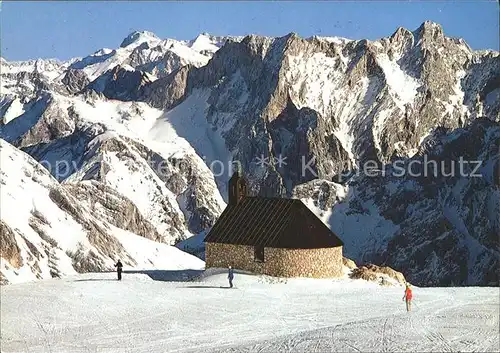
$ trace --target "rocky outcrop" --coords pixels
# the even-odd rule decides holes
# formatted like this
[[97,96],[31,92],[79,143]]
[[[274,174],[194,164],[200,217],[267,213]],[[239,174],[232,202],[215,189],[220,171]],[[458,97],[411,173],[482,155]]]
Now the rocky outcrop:
[[35,67],[33,71],[19,71],[9,72],[10,70],[5,70],[5,67],[2,67],[2,84],[5,89],[3,94],[10,92],[22,97],[29,97],[31,98],[38,97],[51,89],[51,85],[49,84],[48,80],[41,72],[37,71]]
[[296,192],[297,196],[305,201],[332,229],[344,242],[344,254],[360,263],[374,263],[400,269],[410,282],[420,286],[433,285],[471,285],[481,283],[491,285],[498,283],[498,261],[499,251],[497,235],[500,231],[500,224],[494,214],[500,212],[498,178],[498,144],[500,140],[500,127],[498,123],[485,119],[478,119],[467,128],[453,131],[438,131],[423,144],[421,149],[412,159],[401,159],[381,170],[365,174],[360,173],[352,177],[345,186],[332,183],[331,189],[345,188],[346,192],[332,207],[325,206],[324,194],[314,190],[310,199],[302,192]]
[[15,237],[14,232],[4,221],[0,221],[0,242],[2,245],[0,253],[0,257],[8,263],[8,264],[18,270],[23,264],[22,258],[20,254],[21,251],[18,245]]
[[396,271],[389,267],[381,267],[371,264],[367,264],[360,267],[356,267],[351,270],[349,277],[353,279],[362,279],[368,281],[372,281],[377,282],[382,285],[388,285],[395,284],[402,285],[406,284],[406,280],[402,273]]
[[345,257],[343,257],[342,261],[344,266],[351,270],[356,269],[357,267],[356,263],[352,260]]
[[69,68],[61,81],[64,86],[69,94],[75,94],[81,92],[90,82],[87,76],[83,70]]
[[[203,167],[203,161],[194,153],[188,153],[181,155],[171,157],[166,159],[159,154],[144,146],[128,139],[127,142],[135,147],[142,158],[148,162],[158,178],[163,181],[168,189],[174,194],[182,212],[189,232],[197,234],[212,226],[223,210],[224,202],[219,193],[213,176],[210,171]],[[181,240],[182,237],[176,240]]]
[[106,98],[124,101],[131,101],[138,100],[143,94],[144,87],[150,83],[151,81],[147,74],[137,70],[125,68],[119,65],[115,66],[115,67],[99,77],[88,85],[87,89],[102,93]]
[[[124,252],[124,248],[110,236],[101,223],[90,217],[87,214],[79,204],[76,199],[68,193],[64,188],[55,187],[50,189],[49,194],[49,198],[62,210],[73,217],[86,230],[88,239],[91,245],[102,251],[102,254],[119,254]],[[103,264],[102,259],[100,264]]]
[[336,183],[319,179],[301,184],[295,187],[292,194],[292,198],[305,199],[312,199],[315,207],[322,211],[326,211],[331,210],[331,208],[345,197],[346,189],[344,186]]
[[90,180],[72,184],[66,184],[65,186],[69,193],[77,199],[79,203],[85,205],[86,210],[94,213],[94,216],[119,228],[127,230],[143,237],[157,241],[161,240],[160,234],[157,232],[156,228],[149,223],[140,212],[133,202],[115,190],[95,180]]
[[[0,175],[1,189],[0,240],[2,244],[0,255],[2,259],[0,263],[1,283],[5,284],[38,279],[60,277],[80,272],[98,272],[112,269],[115,262],[119,257],[125,266],[141,266],[154,267],[158,257],[164,266],[166,259],[161,257],[178,250],[154,241],[159,238],[157,231],[144,217],[133,203],[115,190],[96,181],[85,181],[77,183],[60,183],[51,176],[48,171],[29,156],[0,139],[0,151],[3,169]],[[176,258],[183,255],[173,254]]]
[[30,146],[41,143],[45,143],[65,137],[71,134],[75,128],[75,121],[69,118],[69,112],[60,106],[60,102],[50,95],[44,94],[36,102],[32,103],[31,109],[18,118],[0,127],[0,136],[6,140],[21,148]]
[[[254,191],[263,195],[290,195],[294,186],[317,178],[343,182],[343,176],[368,160],[383,164],[400,157],[410,157],[432,127],[441,126],[452,129],[463,126],[476,115],[477,107],[461,101],[461,92],[480,92],[483,85],[487,85],[490,99],[486,103],[490,119],[498,120],[498,111],[493,100],[496,84],[489,77],[498,75],[487,62],[490,56],[498,63],[498,53],[481,54],[471,51],[464,42],[446,37],[439,25],[427,22],[414,32],[399,28],[392,36],[375,42],[363,41],[331,41],[315,38],[304,40],[293,34],[280,38],[249,36],[238,42],[229,42],[216,52],[210,62],[204,67],[189,69],[187,84],[182,70],[161,83],[156,83],[159,91],[169,93],[162,96],[151,94],[158,89],[152,85],[147,97],[153,97],[155,107],[171,108],[197,90],[209,90],[207,119],[223,136],[228,149],[235,152],[233,158],[241,161],[251,180]],[[484,76],[468,68],[474,57],[483,59]],[[262,156],[270,160],[264,171],[256,162],[256,156]],[[239,131],[249,131],[254,138],[242,142]],[[286,160],[286,166],[274,162],[280,157]],[[226,121],[230,114],[232,122]],[[324,87],[319,91],[313,87]]]
[[188,74],[191,66],[184,66],[165,77],[157,80],[144,88],[144,92],[141,99],[157,109],[170,109],[174,107],[184,99],[186,95]]

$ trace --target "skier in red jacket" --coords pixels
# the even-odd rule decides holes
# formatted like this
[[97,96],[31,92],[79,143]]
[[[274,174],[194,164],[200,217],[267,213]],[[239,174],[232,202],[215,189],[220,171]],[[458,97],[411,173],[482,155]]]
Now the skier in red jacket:
[[407,311],[411,311],[411,310],[412,291],[409,284],[407,282],[406,285],[405,293],[403,297],[403,302],[406,298],[406,305]]

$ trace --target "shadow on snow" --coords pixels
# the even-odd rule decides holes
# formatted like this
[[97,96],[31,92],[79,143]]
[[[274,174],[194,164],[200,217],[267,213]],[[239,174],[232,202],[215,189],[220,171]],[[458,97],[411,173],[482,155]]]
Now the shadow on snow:
[[232,289],[228,286],[212,286],[208,285],[206,286],[200,285],[197,285],[193,286],[184,286],[180,288],[194,288],[199,289],[203,288],[214,289]]
[[[202,279],[205,275],[222,274],[228,273],[226,269],[221,269],[199,270],[188,269],[184,270],[124,270],[122,273],[122,280],[127,280],[127,274],[141,274],[146,275],[155,281],[178,282],[195,282]],[[117,281],[116,271],[103,271],[103,273],[113,274],[113,277],[105,278],[91,278],[74,280],[74,282],[93,281]],[[185,288],[231,288],[228,286],[209,286],[198,285],[196,286],[188,286]],[[247,273],[244,271],[235,271],[235,273]]]
[[148,276],[153,280],[157,281],[180,282],[186,282],[191,281],[195,279],[200,276],[205,271],[201,270],[127,270],[123,271],[123,275],[130,274],[144,274]]

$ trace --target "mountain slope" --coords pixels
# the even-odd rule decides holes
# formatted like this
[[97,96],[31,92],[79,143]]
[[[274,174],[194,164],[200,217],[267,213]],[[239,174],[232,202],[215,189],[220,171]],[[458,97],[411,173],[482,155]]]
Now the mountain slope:
[[49,93],[45,101],[39,105],[41,113],[30,111],[30,118],[22,117],[2,127],[0,131],[5,139],[23,149],[43,164],[59,181],[74,182],[85,180],[97,180],[114,189],[133,201],[145,218],[154,225],[161,241],[171,244],[177,239],[183,239],[211,225],[225,205],[217,190],[211,173],[187,142],[176,134],[175,130],[163,131],[165,142],[160,144],[150,137],[151,131],[163,117],[162,111],[154,109],[143,103],[129,102],[125,103],[109,101],[100,96],[70,97]]
[[[226,184],[236,163],[242,166],[253,194],[302,198],[316,211],[317,197],[324,192],[331,195],[321,211],[332,218],[324,218],[346,243],[345,253],[354,260],[384,263],[404,271],[409,280],[421,284],[498,284],[498,275],[489,270],[498,255],[498,244],[490,239],[500,231],[495,214],[499,197],[496,171],[477,179],[466,177],[455,179],[444,176],[414,180],[403,177],[367,177],[364,168],[369,162],[384,170],[396,161],[421,161],[427,156],[439,160],[479,159],[495,171],[500,117],[500,59],[498,51],[474,51],[461,39],[447,37],[440,25],[427,21],[413,31],[399,27],[391,36],[374,41],[327,37],[301,38],[294,33],[276,38],[251,35],[244,38],[202,35],[191,41],[162,40],[147,32],[134,32],[116,49],[103,49],[86,58],[60,63],[53,61],[14,63],[2,62],[0,137],[33,156],[64,184],[95,180],[131,201],[154,230],[155,239],[172,244],[210,228],[225,206]],[[91,188],[78,190],[81,194],[93,192]],[[464,151],[461,144],[478,148]],[[455,148],[463,154],[450,154]]]
[[30,157],[0,139],[0,153],[2,168],[0,183],[1,216],[0,221],[2,242],[1,259],[1,283],[9,283],[68,275],[80,272],[112,270],[115,261],[119,258],[127,265],[137,267],[158,267],[193,266],[193,268],[203,268],[202,261],[173,247],[152,241],[158,236],[149,222],[145,220],[132,202],[115,191],[96,181],[85,181],[74,184],[61,185],[51,176],[47,170]]
[[[345,185],[323,180],[315,180],[296,187],[294,197],[300,198],[344,240],[344,254],[360,262],[380,263],[400,270],[414,283],[425,285],[497,285],[500,253],[498,238],[500,223],[496,215],[500,214],[500,161],[499,156],[500,124],[484,119],[477,119],[470,127],[449,132],[437,133],[430,137],[413,158],[387,165],[378,172],[360,173],[354,177]],[[482,161],[475,171],[477,163],[460,166],[460,159],[467,161]]]

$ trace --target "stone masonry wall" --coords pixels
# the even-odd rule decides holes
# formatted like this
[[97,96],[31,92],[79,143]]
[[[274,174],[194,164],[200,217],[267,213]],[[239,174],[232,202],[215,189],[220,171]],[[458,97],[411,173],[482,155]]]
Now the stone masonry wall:
[[313,249],[298,249],[264,248],[264,262],[254,261],[254,246],[249,246],[215,243],[206,243],[206,250],[205,254],[206,268],[215,267],[220,267],[224,268],[230,265],[234,268],[278,277],[304,277],[323,278],[338,277],[342,276],[342,247]]

